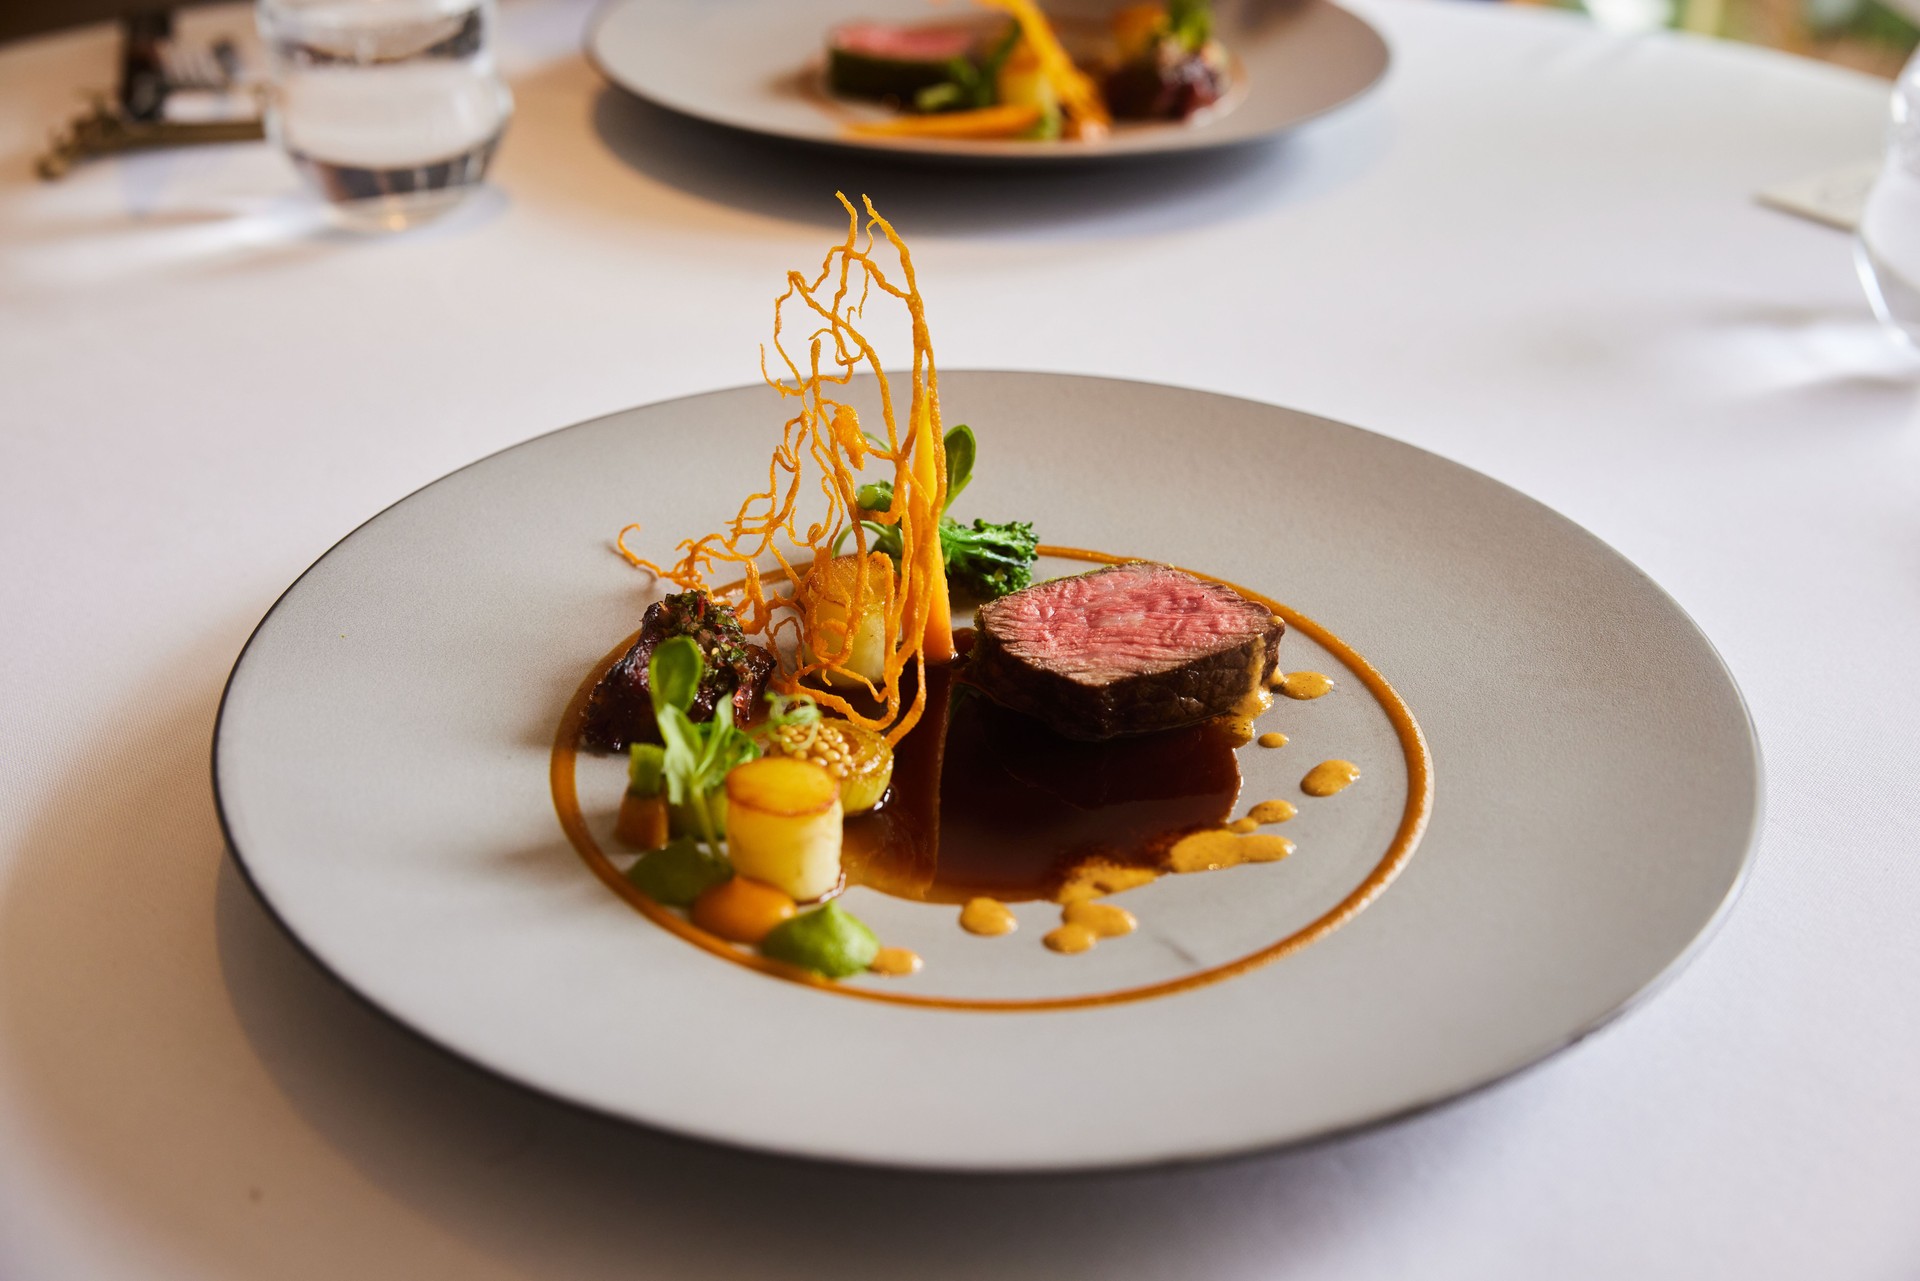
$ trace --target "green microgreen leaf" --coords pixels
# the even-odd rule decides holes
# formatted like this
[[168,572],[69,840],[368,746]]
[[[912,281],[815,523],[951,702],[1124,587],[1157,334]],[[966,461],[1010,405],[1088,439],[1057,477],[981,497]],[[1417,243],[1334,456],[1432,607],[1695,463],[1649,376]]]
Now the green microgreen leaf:
[[948,431],[944,438],[947,472],[947,492],[946,507],[950,507],[953,501],[969,485],[977,454],[977,441],[969,426],[961,424]]
[[662,776],[669,802],[678,805],[688,801],[691,781],[697,775],[700,746],[698,728],[680,708],[665,704],[656,710],[657,724],[663,740]]
[[704,668],[704,659],[699,644],[689,636],[676,636],[659,643],[650,659],[648,673],[650,694],[657,718],[664,708],[673,708],[683,712],[691,708],[697,695]]
[[885,513],[891,510],[894,494],[892,482],[883,480],[869,483],[861,486],[856,490],[855,498],[857,506],[863,511]]
[[635,743],[630,746],[629,793],[635,796],[646,798],[659,796],[663,782],[665,755],[665,748],[659,744],[647,743]]

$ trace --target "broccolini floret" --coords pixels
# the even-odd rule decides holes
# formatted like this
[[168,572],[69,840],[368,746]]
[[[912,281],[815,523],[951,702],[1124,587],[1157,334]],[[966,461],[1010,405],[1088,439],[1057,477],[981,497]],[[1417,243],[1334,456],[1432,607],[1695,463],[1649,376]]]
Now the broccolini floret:
[[968,528],[949,518],[942,518],[940,535],[950,589],[957,595],[985,602],[1024,588],[1031,584],[1031,566],[1036,556],[1037,540],[1029,522],[991,523],[977,519]]
[[[955,595],[982,602],[1022,589],[1031,584],[1031,566],[1037,555],[1037,539],[1029,522],[994,523],[976,519],[969,527],[943,513],[939,530],[949,587]],[[976,441],[970,428],[962,423],[946,433],[944,443],[947,457],[948,507],[970,481],[976,453]],[[883,552],[898,562],[903,548],[899,526],[863,520],[871,549]],[[884,513],[890,510],[894,498],[891,482],[881,481],[859,487],[855,499],[862,512]]]

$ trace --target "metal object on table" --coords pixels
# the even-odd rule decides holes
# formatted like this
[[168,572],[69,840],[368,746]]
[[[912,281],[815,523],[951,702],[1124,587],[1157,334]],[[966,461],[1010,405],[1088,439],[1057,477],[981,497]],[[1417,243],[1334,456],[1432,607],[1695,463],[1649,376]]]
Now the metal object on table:
[[36,160],[36,172],[45,180],[59,179],[80,160],[135,150],[254,140],[265,138],[263,122],[257,118],[231,121],[148,121],[129,118],[103,95],[96,97],[90,110],[79,116],[56,135],[48,150]]
[[124,19],[120,79],[116,95],[93,94],[88,109],[55,134],[47,150],[36,161],[36,171],[45,181],[59,178],[84,159],[137,150],[263,139],[264,125],[258,114],[232,119],[184,120],[167,118],[167,99],[177,91],[238,92],[242,81],[239,52],[232,40],[221,39],[204,48],[184,45],[174,39],[173,12],[169,10],[135,14]]

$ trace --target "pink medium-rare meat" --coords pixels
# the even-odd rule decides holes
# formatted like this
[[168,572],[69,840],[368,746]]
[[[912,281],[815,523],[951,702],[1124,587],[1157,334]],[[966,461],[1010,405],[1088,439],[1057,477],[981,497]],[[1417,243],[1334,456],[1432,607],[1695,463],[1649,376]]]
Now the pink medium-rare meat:
[[1007,597],[993,610],[992,631],[1017,657],[1082,683],[1099,684],[1176,667],[1199,655],[1241,643],[1251,630],[1265,630],[1267,613],[1229,590],[1158,565],[1127,565],[1049,582]]
[[1064,736],[1097,739],[1176,728],[1228,713],[1274,672],[1283,625],[1264,608],[1228,588],[1165,565],[1139,561],[1038,584],[980,607],[967,679],[1004,705],[1040,719]]
[[858,21],[838,26],[828,34],[827,82],[833,93],[910,105],[919,92],[955,80],[957,64],[975,68],[989,31],[1006,31],[1009,25],[1004,15],[979,14],[960,21],[908,26]]
[[978,43],[981,27],[977,22],[905,26],[872,22],[850,22],[835,28],[829,35],[830,48],[869,57],[895,60],[939,62],[967,57]]

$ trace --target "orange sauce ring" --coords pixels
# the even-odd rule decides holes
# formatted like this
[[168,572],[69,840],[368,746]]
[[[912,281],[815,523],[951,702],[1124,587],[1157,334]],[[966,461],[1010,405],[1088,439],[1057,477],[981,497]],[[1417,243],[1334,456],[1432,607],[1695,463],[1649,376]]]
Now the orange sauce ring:
[[[1270,598],[1212,575],[1195,576],[1224,585],[1263,605],[1334,655],[1372,694],[1393,725],[1406,766],[1407,797],[1395,835],[1367,876],[1336,905],[1302,928],[1246,956],[1180,977],[1113,991],[1074,996],[1035,998],[973,998],[933,996],[844,985],[741,949],[691,924],[686,918],[652,900],[626,879],[594,838],[579,805],[575,764],[589,693],[636,639],[629,636],[597,663],[570,700],[557,728],[550,760],[551,791],[561,828],[593,874],[649,920],[712,954],[763,973],[847,998],[954,1011],[1047,1011],[1105,1006],[1175,994],[1235,977],[1300,950],[1334,932],[1373,902],[1406,866],[1427,826],[1433,805],[1434,779],[1430,751],[1411,710],[1378,670],[1336,635],[1310,618]],[[1137,559],[1082,549],[1041,546],[1040,555],[1100,564],[1115,564]]]

